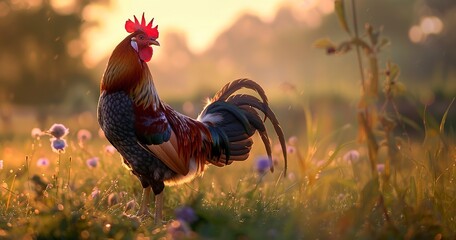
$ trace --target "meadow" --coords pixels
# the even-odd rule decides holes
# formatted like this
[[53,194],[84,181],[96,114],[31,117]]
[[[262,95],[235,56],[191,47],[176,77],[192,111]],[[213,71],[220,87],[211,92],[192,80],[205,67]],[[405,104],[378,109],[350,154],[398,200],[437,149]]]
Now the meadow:
[[368,151],[363,142],[352,140],[358,130],[348,123],[337,130],[323,131],[317,117],[303,107],[306,116],[303,122],[309,130],[302,134],[288,137],[287,150],[289,157],[289,166],[285,176],[279,147],[275,146],[274,155],[275,172],[271,174],[264,165],[264,149],[257,144],[251,158],[247,161],[222,168],[209,167],[205,174],[189,184],[165,188],[165,223],[154,226],[152,218],[139,219],[133,216],[138,207],[142,190],[137,179],[122,166],[120,156],[112,147],[95,125],[91,129],[77,128],[82,124],[74,119],[66,119],[65,125],[69,127],[69,134],[63,138],[66,144],[50,146],[52,137],[38,129],[30,129],[30,135],[15,138],[3,144],[4,154],[0,172],[1,185],[0,206],[0,238],[9,239],[97,239],[101,238],[124,239],[352,239],[450,239],[455,237],[455,189],[454,179],[456,171],[454,134],[445,132],[445,115],[423,128],[424,139],[403,138],[399,145],[397,161],[387,165],[388,151],[385,141],[378,154],[378,162],[372,171]]

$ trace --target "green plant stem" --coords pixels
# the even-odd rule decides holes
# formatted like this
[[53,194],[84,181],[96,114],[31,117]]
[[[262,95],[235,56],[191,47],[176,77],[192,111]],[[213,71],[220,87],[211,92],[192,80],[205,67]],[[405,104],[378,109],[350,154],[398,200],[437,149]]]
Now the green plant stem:
[[[362,87],[364,94],[366,93],[365,79],[363,70],[363,66],[361,56],[361,55],[358,44],[355,48],[356,49],[358,64],[359,66],[361,79]],[[355,0],[352,0],[352,7],[353,21],[355,37],[357,39],[359,39],[358,27],[357,22],[357,16],[356,11]]]
[[70,178],[71,174],[71,167],[72,159],[70,156],[69,160],[68,175],[67,188],[68,193],[69,191]]
[[57,200],[58,199],[59,187],[59,181],[60,169],[61,155],[62,154],[58,153],[58,164],[57,173],[55,181],[56,193],[55,199]]

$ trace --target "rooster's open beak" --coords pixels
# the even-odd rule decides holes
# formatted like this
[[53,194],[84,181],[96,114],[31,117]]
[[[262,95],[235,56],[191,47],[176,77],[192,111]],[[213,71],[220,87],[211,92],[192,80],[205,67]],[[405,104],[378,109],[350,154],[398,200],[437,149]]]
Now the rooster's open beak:
[[155,39],[151,39],[149,43],[149,45],[153,45],[160,46],[159,42]]

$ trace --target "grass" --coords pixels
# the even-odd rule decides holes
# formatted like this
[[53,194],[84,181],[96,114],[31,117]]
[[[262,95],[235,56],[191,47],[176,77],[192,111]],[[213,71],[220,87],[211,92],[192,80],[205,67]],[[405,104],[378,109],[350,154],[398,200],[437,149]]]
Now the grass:
[[[38,140],[31,137],[2,144],[12,155],[4,156],[3,168],[0,172],[2,183],[0,198],[0,238],[13,239],[95,239],[102,238],[125,239],[153,239],[166,238],[201,239],[352,239],[403,238],[407,239],[454,238],[456,207],[454,207],[456,188],[454,183],[456,147],[453,137],[444,132],[444,116],[439,125],[425,127],[426,138],[422,141],[413,140],[401,142],[400,151],[400,162],[391,163],[391,176],[387,180],[380,166],[378,176],[371,174],[367,151],[364,145],[355,141],[347,141],[341,136],[354,134],[355,129],[344,127],[326,136],[320,135],[318,123],[306,110],[306,127],[312,130],[303,135],[291,137],[288,142],[289,161],[290,165],[287,176],[281,174],[283,162],[277,158],[276,172],[263,174],[255,171],[255,161],[251,160],[223,168],[210,167],[203,176],[186,185],[166,188],[164,216],[166,223],[154,227],[152,219],[139,220],[127,216],[137,210],[141,195],[140,183],[121,164],[120,156],[116,153],[106,152],[105,147],[110,144],[102,137],[95,136],[80,145],[75,133],[71,131],[67,138],[68,146],[65,153],[52,153],[47,135]],[[184,206],[190,207],[199,218],[192,223],[176,220],[175,210]],[[389,155],[384,147],[379,150],[379,165]],[[37,160],[43,157],[49,158],[49,166],[37,166]],[[96,167],[89,166],[86,161],[94,156],[98,158]],[[261,156],[263,149],[254,149],[253,158]],[[350,151],[358,152],[350,159],[345,154]]]

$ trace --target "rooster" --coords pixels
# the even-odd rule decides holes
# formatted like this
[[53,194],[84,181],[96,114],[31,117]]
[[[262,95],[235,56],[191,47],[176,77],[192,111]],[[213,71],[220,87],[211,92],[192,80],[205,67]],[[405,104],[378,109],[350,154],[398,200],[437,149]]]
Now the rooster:
[[[271,162],[271,144],[264,123],[267,118],[271,121],[280,141],[286,169],[286,149],[284,135],[275,115],[268,105],[268,100],[263,89],[254,81],[247,79],[239,79],[225,85],[208,103],[196,119],[185,116],[174,110],[160,99],[154,84],[147,62],[151,60],[153,53],[152,45],[161,46],[157,40],[159,35],[158,26],[152,27],[153,18],[147,25],[143,13],[141,23],[134,15],[134,21],[130,20],[126,21],[125,28],[129,35],[117,45],[109,59],[101,81],[98,108],[98,122],[106,137],[122,156],[124,163],[139,180],[143,188],[143,195],[137,215],[142,216],[149,214],[150,196],[152,190],[155,197],[155,223],[162,222],[163,192],[165,185],[174,185],[187,182],[202,174],[208,163],[220,167],[231,164],[235,161],[242,161],[248,158],[253,142],[252,137],[255,132],[259,133]],[[258,94],[259,98],[246,94],[235,93],[242,88],[252,89]],[[271,173],[274,165],[271,164]]]

